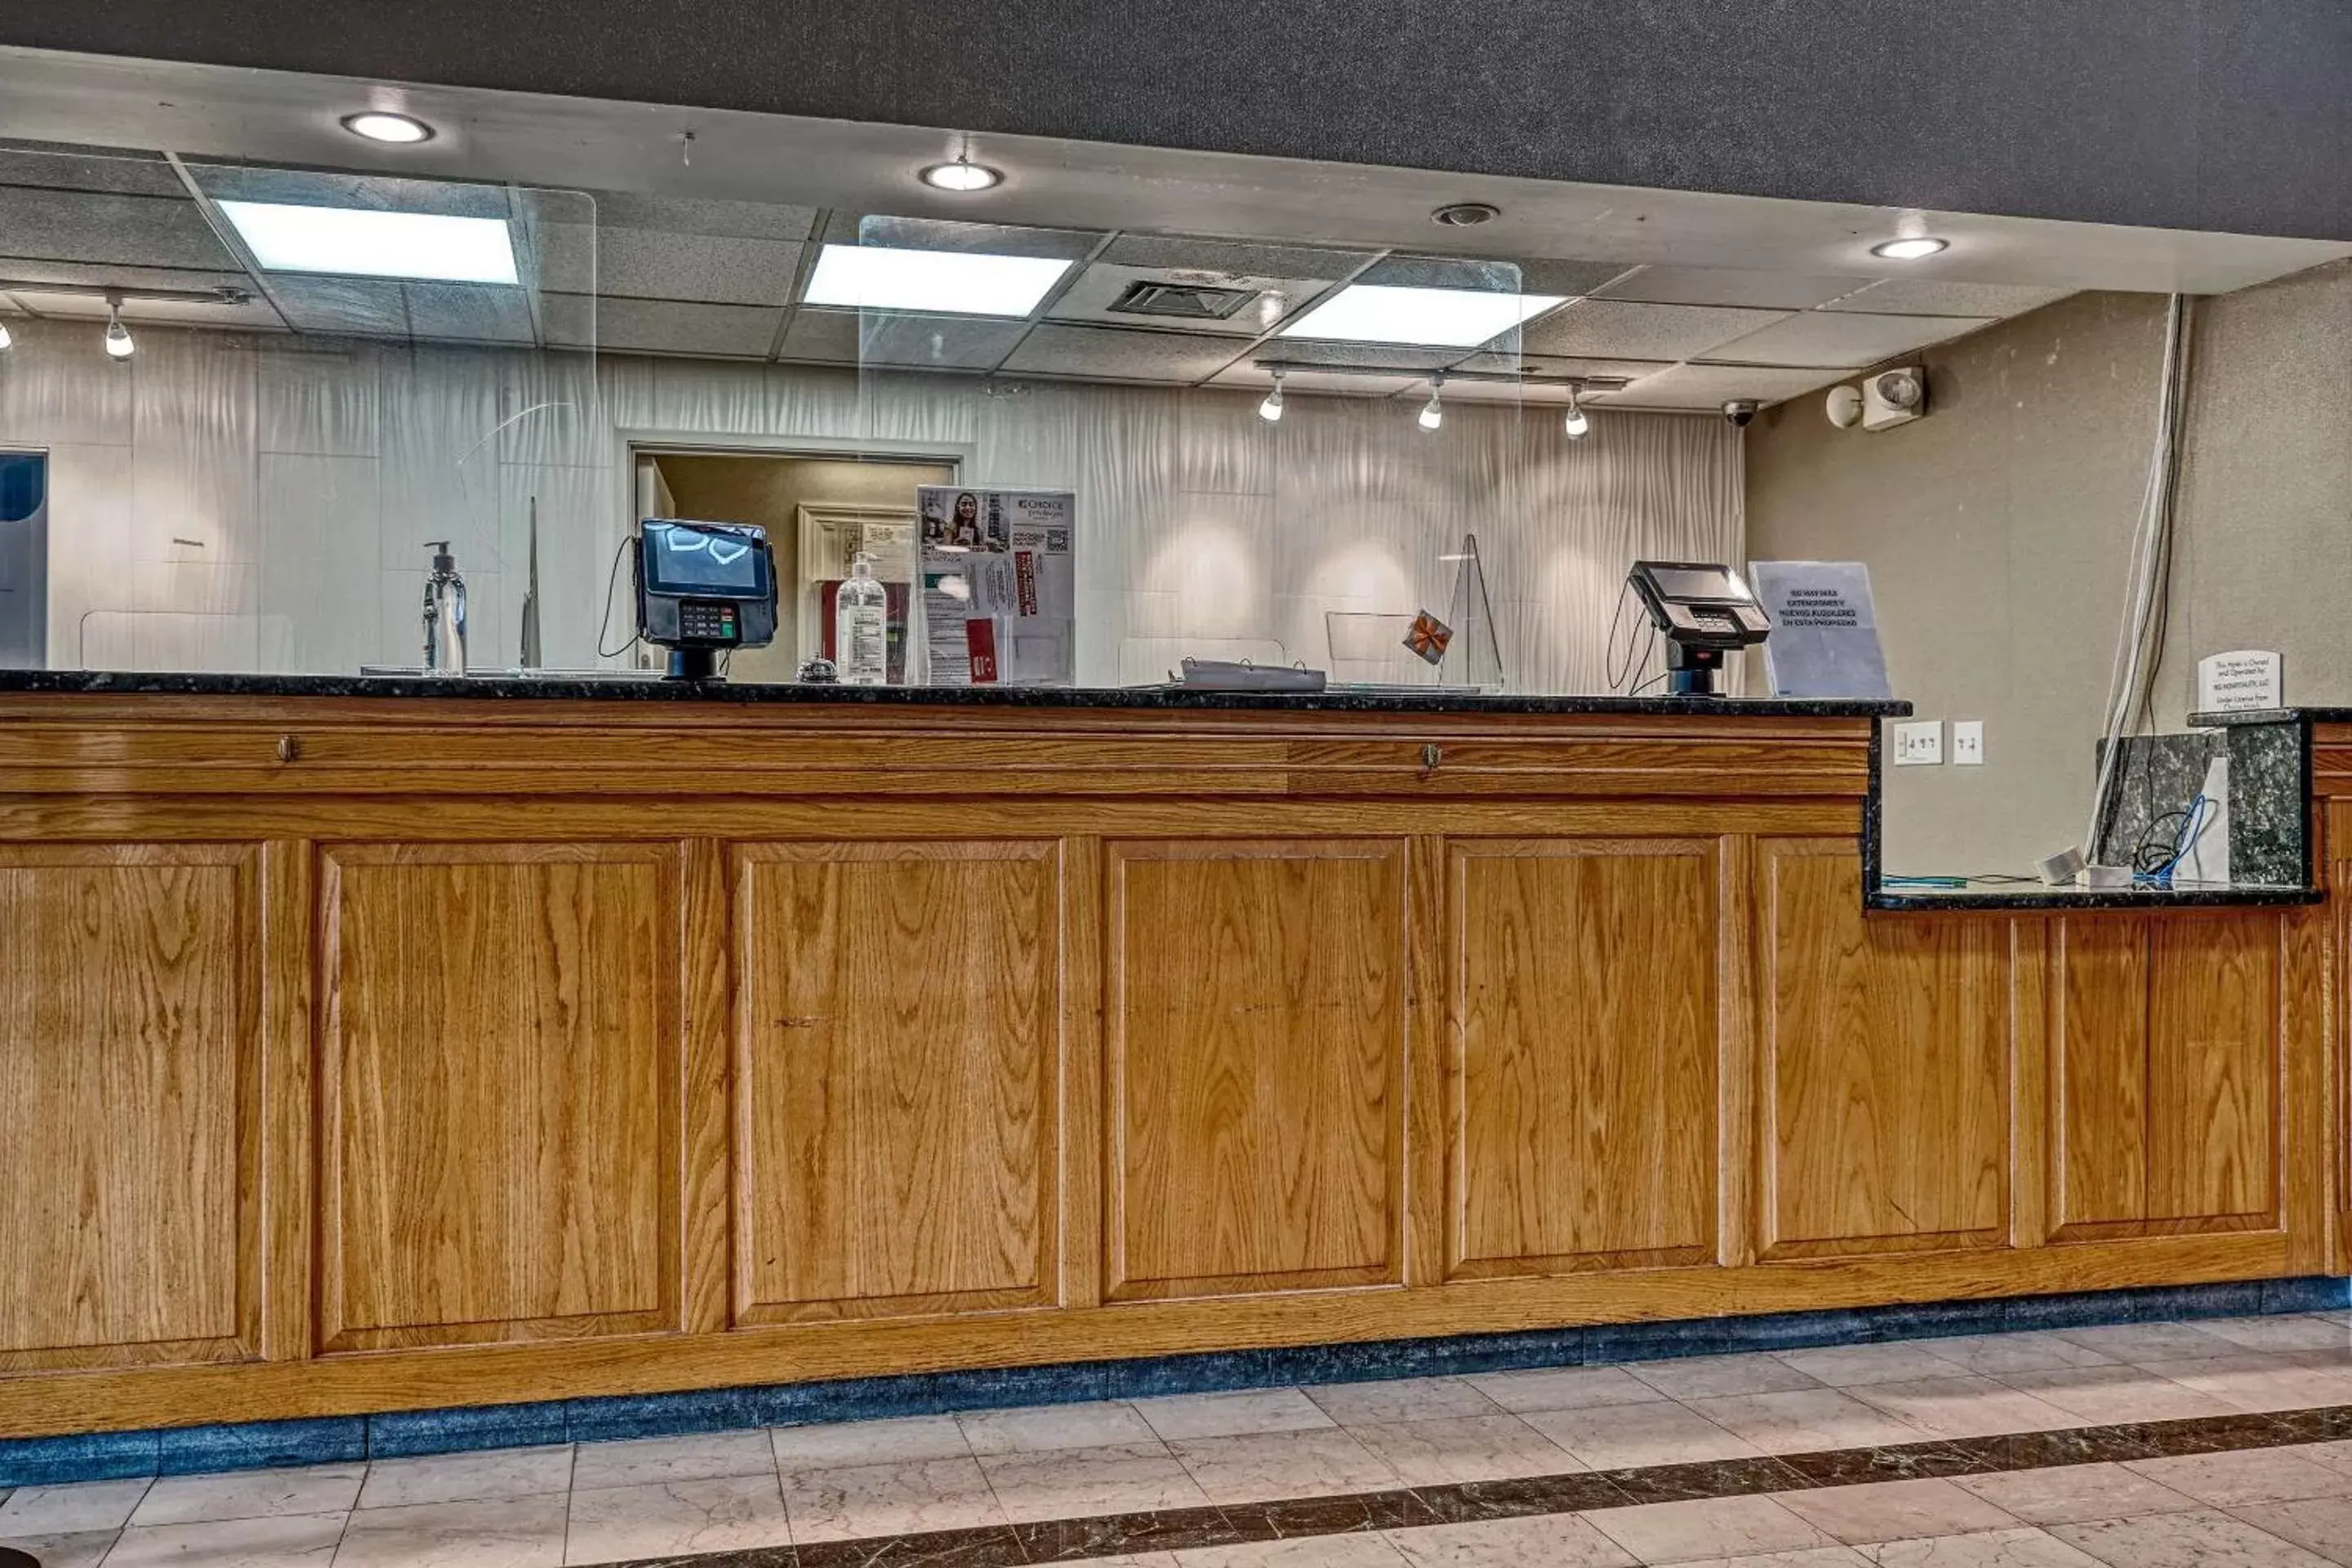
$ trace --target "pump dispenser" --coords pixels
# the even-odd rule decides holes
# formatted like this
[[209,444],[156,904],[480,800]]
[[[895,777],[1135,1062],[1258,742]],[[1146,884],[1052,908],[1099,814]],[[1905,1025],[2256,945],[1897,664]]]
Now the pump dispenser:
[[429,676],[463,677],[467,672],[467,590],[446,540],[428,542],[427,547],[433,550],[432,567],[424,588],[422,620],[424,672]]

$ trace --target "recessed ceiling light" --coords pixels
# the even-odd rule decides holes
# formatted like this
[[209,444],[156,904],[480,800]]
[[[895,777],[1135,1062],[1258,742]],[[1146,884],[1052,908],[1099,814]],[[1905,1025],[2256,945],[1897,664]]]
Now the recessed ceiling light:
[[508,224],[502,219],[312,205],[224,201],[218,204],[260,266],[268,270],[513,285],[520,282]]
[[979,192],[992,188],[1002,183],[1003,176],[1001,171],[990,166],[975,163],[961,157],[955,161],[930,165],[919,171],[919,178],[927,184],[941,190],[961,193]]
[[1927,237],[1916,237],[1886,241],[1872,247],[1873,255],[1886,258],[1904,260],[1918,259],[1939,253],[1948,247],[1948,242],[1941,238]]
[[373,110],[347,115],[339,121],[349,132],[374,142],[395,144],[414,144],[430,140],[436,134],[431,126],[413,117],[390,111]]
[[1474,348],[1564,302],[1564,297],[1433,288],[1358,284],[1349,286],[1281,332],[1283,337],[1405,345]]
[[829,244],[824,246],[803,296],[803,303],[840,307],[1000,317],[1024,317],[1032,312],[1072,265],[1069,259],[866,246]]

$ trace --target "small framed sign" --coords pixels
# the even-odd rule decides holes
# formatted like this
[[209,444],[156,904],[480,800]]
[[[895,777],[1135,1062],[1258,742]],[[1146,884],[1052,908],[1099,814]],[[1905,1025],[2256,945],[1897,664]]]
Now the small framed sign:
[[2284,708],[2283,656],[2276,651],[2238,650],[2211,655],[2200,659],[2198,668],[2198,710],[2218,712]]

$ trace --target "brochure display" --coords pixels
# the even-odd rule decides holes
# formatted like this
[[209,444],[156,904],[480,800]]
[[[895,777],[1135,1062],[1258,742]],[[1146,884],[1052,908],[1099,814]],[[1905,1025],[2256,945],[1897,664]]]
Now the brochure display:
[[1773,697],[1820,699],[1886,699],[1892,694],[1876,625],[1867,565],[1858,562],[1756,562],[1751,563],[1749,574],[1759,601],[1773,625],[1763,648],[1767,682]]
[[1072,539],[1076,496],[1071,492],[926,485],[918,489],[920,609],[928,681],[941,685],[1068,685],[1076,681],[1075,576]]

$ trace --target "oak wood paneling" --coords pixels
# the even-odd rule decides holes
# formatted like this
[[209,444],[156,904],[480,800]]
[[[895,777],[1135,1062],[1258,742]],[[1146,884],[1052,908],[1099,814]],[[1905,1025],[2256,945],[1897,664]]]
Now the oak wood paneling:
[[0,1201],[0,1372],[247,1356],[258,1352],[261,1285],[261,997],[260,854],[254,844],[0,847],[0,1124],[8,1130]]
[[1064,1038],[1062,855],[1054,841],[951,841],[933,843],[755,844],[732,848],[739,979],[735,1056],[739,1101],[734,1321],[741,1324],[1049,1305],[1056,1289],[1060,1081]]
[[320,954],[325,1013],[321,1041],[320,1348],[345,1350],[642,1331],[679,1325],[680,899],[677,845],[334,845],[322,851]]
[[1108,854],[1108,1298],[1120,1300],[1392,1283],[1402,1276],[1408,957],[1405,841],[1189,841],[1111,843]]
[[1449,1269],[1456,1278],[1705,1263],[1715,1258],[1717,1185],[1719,868],[1713,841],[1551,840],[1454,841],[1449,863],[1452,999]]
[[1765,1167],[1759,1183],[1761,1257],[1769,1259],[1999,1246],[2008,1240],[2014,1032],[2010,921],[1962,912],[1864,917],[1859,855],[1844,841],[1766,841],[1759,846],[1763,983],[1760,1105]]
[[2054,1235],[2058,1239],[2273,1227],[2281,1224],[2284,917],[2273,910],[2236,914],[2181,914],[2155,920],[2090,916],[2054,920],[2053,941],[2059,972],[2052,1037]]

